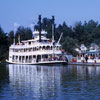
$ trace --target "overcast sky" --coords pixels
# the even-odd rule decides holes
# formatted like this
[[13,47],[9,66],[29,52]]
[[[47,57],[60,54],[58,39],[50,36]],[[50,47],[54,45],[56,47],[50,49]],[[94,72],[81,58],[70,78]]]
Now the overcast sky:
[[84,22],[85,20],[88,21],[91,19],[95,20],[100,22],[100,0],[0,0],[0,25],[3,29],[5,32],[9,32],[10,30],[14,30],[16,26],[22,25],[20,26],[28,27],[33,23],[37,23],[39,13],[40,14],[42,15],[42,18],[45,17],[51,18],[52,15],[54,15],[56,20],[55,21],[56,24],[61,24],[65,21],[68,25],[75,25],[73,24],[77,21],[81,21]]

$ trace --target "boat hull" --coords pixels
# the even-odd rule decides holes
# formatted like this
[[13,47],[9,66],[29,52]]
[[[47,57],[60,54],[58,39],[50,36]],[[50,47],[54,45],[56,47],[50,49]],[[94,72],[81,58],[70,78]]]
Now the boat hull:
[[15,62],[11,62],[7,60],[6,61],[7,63],[16,64],[31,65],[45,65],[49,64],[47,65],[52,64],[67,64],[67,62],[65,61],[49,61],[39,62],[29,63],[25,63]]

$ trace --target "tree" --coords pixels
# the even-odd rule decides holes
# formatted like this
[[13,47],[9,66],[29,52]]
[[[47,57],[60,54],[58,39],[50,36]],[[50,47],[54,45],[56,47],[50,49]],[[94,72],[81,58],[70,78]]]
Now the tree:
[[68,53],[72,53],[70,54],[76,55],[76,53],[74,49],[77,47],[77,40],[75,40],[69,37],[67,37],[64,39],[64,43],[63,41],[62,44],[63,50],[64,48],[67,52]]
[[[43,17],[43,21],[41,23],[41,29],[42,29],[48,32],[47,37],[48,38],[52,38],[52,19],[44,18]],[[36,23],[38,24],[34,26],[34,29],[39,30],[39,22]]]
[[8,35],[9,41],[9,45],[13,44],[14,40],[14,31],[12,31],[14,30],[10,31]]
[[7,56],[8,52],[8,40],[7,33],[4,33],[3,29],[0,27],[0,61],[3,60],[5,60]]
[[24,40],[32,39],[32,32],[30,28],[25,28],[21,26],[19,27],[18,28],[15,35],[16,44],[18,42],[18,38],[20,35],[20,39],[21,41]]

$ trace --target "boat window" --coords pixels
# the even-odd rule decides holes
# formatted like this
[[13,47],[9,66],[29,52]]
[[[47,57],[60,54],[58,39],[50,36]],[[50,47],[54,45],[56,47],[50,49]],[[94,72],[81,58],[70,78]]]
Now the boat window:
[[14,55],[13,54],[12,59],[14,59]]
[[33,58],[36,58],[36,55],[33,55]]
[[22,45],[25,45],[23,42]]
[[52,51],[52,47],[51,45],[51,49]]
[[44,45],[42,49],[45,50],[45,46]]
[[31,48],[29,48],[29,51],[31,51]]
[[19,60],[21,60],[21,56],[19,56]]
[[38,48],[37,46],[36,50],[40,49]]
[[41,50],[41,46],[40,45],[39,50]]
[[32,42],[29,42],[29,46],[31,43]]
[[34,49],[36,52],[36,47]]
[[46,49],[49,50],[50,50],[50,46],[47,46]]

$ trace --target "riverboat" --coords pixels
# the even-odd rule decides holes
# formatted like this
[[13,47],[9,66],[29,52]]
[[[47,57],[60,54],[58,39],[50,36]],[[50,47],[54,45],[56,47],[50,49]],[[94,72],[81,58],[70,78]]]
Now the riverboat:
[[52,18],[52,38],[51,40],[46,37],[47,33],[46,31],[42,30],[41,29],[41,15],[39,15],[39,27],[40,25],[39,31],[37,30],[36,29],[33,33],[34,38],[29,40],[20,41],[20,39],[17,44],[13,43],[9,48],[9,55],[7,60],[6,61],[6,62],[14,64],[41,64],[39,65],[44,64],[65,64],[67,63],[66,56],[63,55],[62,51],[62,47],[59,42],[60,41],[62,34],[61,35],[57,43],[56,41],[55,43],[54,36],[54,15]]

